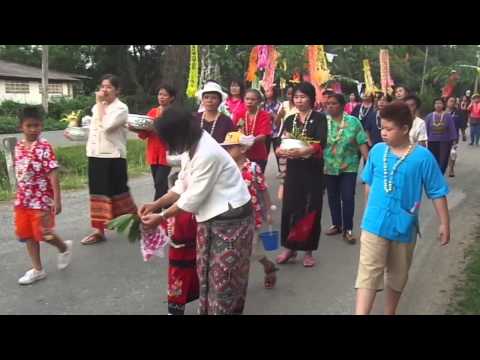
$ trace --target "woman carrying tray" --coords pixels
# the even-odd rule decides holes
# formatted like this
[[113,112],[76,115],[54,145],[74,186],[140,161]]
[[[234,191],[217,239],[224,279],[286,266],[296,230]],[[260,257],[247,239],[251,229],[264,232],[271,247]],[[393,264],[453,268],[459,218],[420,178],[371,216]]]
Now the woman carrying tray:
[[294,89],[294,102],[299,113],[288,117],[285,121],[283,132],[283,138],[291,138],[307,140],[306,146],[287,150],[281,145],[277,150],[277,154],[287,159],[287,169],[284,186],[281,227],[281,243],[285,249],[277,258],[277,263],[284,264],[297,255],[296,251],[306,251],[303,264],[306,268],[315,266],[315,260],[312,256],[312,251],[317,250],[321,231],[321,223],[322,201],[324,191],[323,152],[327,139],[327,121],[325,115],[312,110],[315,103],[315,88],[309,83],[303,82]]

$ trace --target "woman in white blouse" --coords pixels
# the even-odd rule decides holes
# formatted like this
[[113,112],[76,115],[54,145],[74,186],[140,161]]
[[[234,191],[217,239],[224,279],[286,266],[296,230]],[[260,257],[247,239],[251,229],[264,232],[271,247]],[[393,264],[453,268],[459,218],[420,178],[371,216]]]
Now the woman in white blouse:
[[415,95],[408,95],[404,100],[409,107],[411,112],[414,119],[410,133],[410,142],[413,144],[418,144],[422,146],[426,147],[428,138],[427,135],[426,125],[424,120],[418,117],[418,111],[421,106],[421,100]]
[[[201,129],[198,120],[191,114],[185,111],[171,108],[167,110],[155,125],[158,134],[168,145],[171,152],[182,153],[181,170],[178,180],[170,191],[156,202],[144,205],[138,210],[143,222],[148,227],[158,226],[161,222],[182,212],[189,212],[195,214],[198,223],[197,232],[197,269],[200,287],[199,314],[242,314],[245,303],[254,231],[254,218],[250,194],[238,167],[227,152],[206,132]],[[153,212],[167,206],[171,206],[159,214]]]
[[127,172],[127,131],[125,127],[128,117],[128,106],[118,99],[120,88],[119,78],[109,74],[102,77],[100,89],[96,94],[96,104],[92,110],[93,115],[87,144],[88,174],[90,197],[91,225],[94,230],[92,234],[84,238],[81,243],[85,245],[90,245],[105,240],[105,227],[109,221],[123,214],[136,213],[137,209],[129,191]]

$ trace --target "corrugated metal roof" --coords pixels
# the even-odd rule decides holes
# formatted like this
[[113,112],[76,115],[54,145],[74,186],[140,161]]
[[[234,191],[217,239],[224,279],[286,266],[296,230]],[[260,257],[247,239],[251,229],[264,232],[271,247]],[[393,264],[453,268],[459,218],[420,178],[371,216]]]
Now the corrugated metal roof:
[[[0,60],[0,77],[5,78],[20,78],[37,79],[41,79],[42,71],[41,73],[41,68],[38,68],[21,64]],[[67,73],[51,70],[49,70],[48,76],[50,80],[80,81],[82,79],[89,79],[90,77],[82,75],[76,74]]]

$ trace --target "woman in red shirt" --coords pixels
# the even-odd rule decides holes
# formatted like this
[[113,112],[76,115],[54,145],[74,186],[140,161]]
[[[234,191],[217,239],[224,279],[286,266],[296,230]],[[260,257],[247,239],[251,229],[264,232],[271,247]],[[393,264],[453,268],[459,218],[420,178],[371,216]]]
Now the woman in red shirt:
[[[155,190],[154,200],[161,198],[168,190],[168,179],[171,169],[167,162],[167,145],[158,137],[154,131],[136,131],[140,139],[147,141],[147,151],[146,153],[147,161],[151,167],[151,171],[154,182]],[[175,101],[176,94],[176,90],[172,87],[168,85],[163,85],[159,87],[158,96],[158,100],[159,106],[152,109],[146,114],[155,121],[157,121],[165,110]]]
[[255,136],[255,140],[254,144],[247,153],[248,159],[260,165],[263,173],[265,173],[268,157],[267,149],[265,143],[268,136],[271,136],[272,132],[272,123],[270,114],[266,111],[260,109],[262,97],[259,91],[254,89],[249,89],[245,94],[244,102],[245,102],[246,109],[241,112],[237,112],[233,114],[233,122],[237,129],[246,135],[251,135]]

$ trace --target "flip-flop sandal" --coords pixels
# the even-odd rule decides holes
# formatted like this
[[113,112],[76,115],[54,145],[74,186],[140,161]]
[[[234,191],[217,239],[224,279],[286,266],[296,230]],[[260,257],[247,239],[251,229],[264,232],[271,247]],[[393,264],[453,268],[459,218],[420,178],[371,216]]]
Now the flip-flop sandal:
[[95,233],[86,237],[79,242],[83,245],[92,245],[106,240],[105,236],[102,235],[97,233]]
[[274,263],[270,262],[269,267],[265,272],[264,287],[267,289],[273,289],[275,286],[277,280],[276,273],[280,269],[276,267]]
[[291,251],[289,252],[285,251],[285,252],[279,255],[276,259],[277,264],[283,264],[287,263],[290,259],[292,259],[296,258],[297,254],[295,251]]
[[265,274],[264,285],[265,289],[272,289],[275,287],[277,279],[276,275],[276,271],[272,271],[274,272],[267,273]]
[[311,256],[305,256],[304,259],[303,263],[304,267],[310,268],[308,267],[314,267],[316,263],[314,258]]

